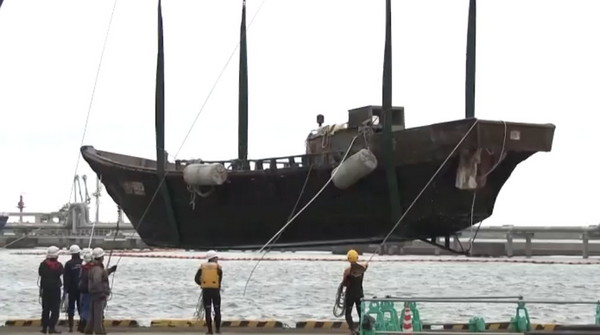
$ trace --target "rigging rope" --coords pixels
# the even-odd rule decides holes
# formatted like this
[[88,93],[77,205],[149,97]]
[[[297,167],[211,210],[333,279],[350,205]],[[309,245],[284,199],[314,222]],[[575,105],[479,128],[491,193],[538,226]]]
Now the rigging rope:
[[[267,246],[280,234],[294,221],[296,217],[304,211],[322,192],[329,184],[337,173],[339,169],[335,169],[332,174],[328,180],[323,186],[307,204],[295,215],[264,245],[259,249],[258,253],[262,252],[266,246]],[[339,164],[338,167],[344,162],[353,145],[355,141],[359,135],[355,135],[347,149],[345,154]]]
[[[175,161],[187,140],[197,121],[212,94],[235,53],[240,44],[239,40],[231,53],[227,61],[223,67],[210,91],[200,109],[196,115],[188,131],[174,157]],[[135,230],[131,233],[130,237],[134,235],[139,229],[150,208],[151,205],[154,201],[166,179],[167,174],[166,172],[161,179],[156,190],[147,205],[142,215],[138,221],[137,225],[133,225]],[[254,15],[249,22],[247,30],[251,27],[254,20],[262,8],[263,4],[267,0],[263,0]],[[115,272],[112,279],[111,286],[112,289],[117,272]],[[110,261],[114,249],[111,249],[109,253],[109,261]],[[117,260],[116,265],[118,265],[122,258],[122,254]]]
[[[295,219],[299,215],[316,199],[329,184],[340,169],[334,169],[334,170],[330,177],[320,190],[313,197],[303,208],[290,219],[288,221],[271,239],[256,252],[261,253],[274,239],[278,238],[283,232]],[[359,136],[360,132],[356,136],[355,134],[342,159],[338,165],[338,168],[344,162],[347,156],[352,148],[355,141]],[[251,278],[251,273],[247,280],[246,285],[247,286]],[[268,251],[260,258],[264,257]],[[246,289],[245,287],[244,294],[245,294]]]
[[[473,198],[471,208],[470,218],[471,236],[469,243],[469,247],[467,251],[468,254],[471,254],[473,243],[481,227],[483,221],[479,221],[478,227],[473,235],[474,215],[475,200],[476,198],[477,190],[475,190],[473,194]],[[505,154],[505,150],[507,135],[507,123],[504,121],[502,121],[504,128],[504,132],[503,141],[500,153],[497,162],[493,165],[491,169],[482,176],[481,179],[485,178],[493,172],[499,165],[503,159],[503,155]]]
[[[474,216],[474,212],[475,202],[477,193],[476,189],[473,193],[471,208],[470,215],[470,223],[471,237],[469,241],[469,247],[466,252],[470,254],[473,246],[474,238],[473,230]],[[479,228],[481,225],[481,220],[479,223]],[[476,229],[479,230],[479,229],[480,228]]]
[[376,253],[373,253],[367,262],[368,263],[372,260],[374,256],[379,254],[382,251],[383,247],[389,238],[410,211],[416,202],[428,187],[455,152],[460,146],[468,136],[477,124],[479,120],[477,118],[475,121],[457,144],[446,158],[432,176],[412,202],[387,235],[377,249]]
[[[309,169],[302,188],[295,204],[287,220],[287,221],[291,220],[292,216],[293,216],[300,201],[304,193],[305,188],[309,179],[309,177],[313,167],[313,166],[312,162],[309,167]],[[251,271],[249,277],[246,282],[242,296],[246,296],[245,295],[249,281],[257,267],[266,255],[271,249],[271,247],[269,247],[269,248],[261,257],[257,262]],[[280,233],[274,243],[278,240],[281,235]]]
[[[238,42],[232,51],[227,61],[221,70],[210,91],[200,109],[196,115],[179,148],[174,156],[174,160],[176,160],[193,129],[195,124],[206,105],[226,69],[240,44],[239,40]],[[138,224],[134,226],[134,232],[130,233],[132,237],[139,228],[147,214],[150,206],[153,202],[166,179],[166,174],[161,179],[155,191],[138,222]],[[263,0],[259,8],[254,15],[248,24],[248,28],[251,26],[253,21],[260,11],[263,5],[266,0]],[[120,257],[118,263],[120,261]]]
[[[113,6],[109,22],[105,36],[104,42],[99,62],[97,69],[91,96],[85,121],[81,142],[79,147],[83,146],[84,141],[87,130],[89,119],[91,112],[92,107],[96,89],[101,67],[103,59],[110,30],[112,23],[117,2],[117,0],[114,0]],[[76,175],[78,170],[79,163],[81,158],[81,154],[78,149],[77,159],[76,162],[74,175]],[[69,202],[73,193],[73,189],[72,188],[68,198]]]

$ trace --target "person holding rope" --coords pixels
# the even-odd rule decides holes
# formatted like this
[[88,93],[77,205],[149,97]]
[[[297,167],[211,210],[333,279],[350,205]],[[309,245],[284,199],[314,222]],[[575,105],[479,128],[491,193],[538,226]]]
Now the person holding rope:
[[103,324],[104,318],[104,310],[107,300],[111,293],[108,276],[116,270],[117,266],[113,266],[107,270],[105,270],[103,263],[105,253],[103,249],[98,247],[98,248],[93,249],[92,254],[93,261],[91,266],[88,271],[88,289],[90,297],[90,305],[89,318],[86,325],[85,334],[106,334],[106,332]]
[[195,276],[195,282],[202,287],[202,298],[205,311],[205,316],[206,324],[208,329],[206,334],[213,334],[212,330],[211,305],[214,307],[215,316],[214,318],[216,333],[220,334],[221,316],[220,310],[221,298],[220,292],[223,274],[221,266],[218,263],[218,256],[215,250],[209,250],[206,255],[208,262],[202,263]]
[[40,277],[40,294],[42,301],[42,315],[41,319],[42,327],[41,333],[58,334],[62,332],[56,330],[56,326],[58,322],[61,302],[61,290],[62,284],[61,277],[64,271],[64,267],[58,260],[60,249],[55,246],[50,246],[47,250],[46,258],[39,266],[38,273]]
[[88,286],[89,279],[88,272],[93,264],[92,260],[92,249],[88,248],[84,248],[81,252],[83,256],[83,261],[82,265],[80,269],[78,288],[80,293],[80,304],[81,310],[80,317],[80,321],[78,325],[78,332],[83,333],[85,332],[87,321],[91,317],[89,316],[90,306],[90,300]]
[[69,332],[73,332],[74,319],[75,307],[77,307],[77,311],[81,319],[80,291],[79,290],[79,278],[82,262],[80,255],[81,250],[79,246],[74,244],[68,249],[72,257],[65,265],[64,280],[64,289],[68,296],[68,306],[67,311]]
[[359,326],[355,328],[352,317],[352,309],[355,305],[360,320],[361,312],[361,300],[364,296],[362,283],[363,281],[364,273],[367,269],[369,263],[359,264],[358,261],[359,253],[355,250],[349,250],[347,254],[347,259],[351,265],[344,270],[342,282],[345,287],[345,296],[344,300],[345,304],[345,317],[349,327],[351,334],[357,334]]

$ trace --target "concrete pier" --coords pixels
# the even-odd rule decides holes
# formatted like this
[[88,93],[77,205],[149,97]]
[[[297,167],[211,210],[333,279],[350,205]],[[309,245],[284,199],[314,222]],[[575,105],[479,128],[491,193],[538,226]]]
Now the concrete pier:
[[[87,246],[90,240],[90,235],[52,235],[38,234],[25,236],[20,234],[18,235],[0,235],[0,246],[13,249],[22,248],[47,247],[52,245],[61,246],[69,246],[73,244],[77,244],[81,246]],[[131,236],[120,236],[116,238],[109,236],[99,235],[95,235],[92,239],[92,245],[95,247],[101,247],[105,249],[139,249],[148,247],[137,235]]]
[[[481,227],[478,232],[477,229],[466,229],[449,238],[452,242],[448,245],[457,251],[465,250],[471,247],[471,256],[503,257],[523,256],[527,257],[542,256],[580,256],[585,259],[594,256],[600,256],[600,227],[596,225],[585,227],[527,227],[521,226]],[[418,240],[408,242],[388,244],[382,254],[397,255],[453,255],[449,251]],[[364,252],[376,252],[378,245],[371,245],[367,247],[361,246],[355,246],[355,248]],[[349,246],[342,246],[331,248],[336,253],[345,253]],[[445,245],[445,238],[439,237],[436,242],[440,245]]]
[[[299,329],[271,329],[242,328],[238,329],[223,329],[221,334],[225,335],[230,334],[267,334],[278,335],[301,334],[312,334],[316,335],[333,334],[347,334],[348,330],[325,329],[315,332],[315,330]],[[197,335],[205,333],[203,329],[196,329],[192,330],[188,329],[178,329],[174,328],[166,330],[153,328],[117,329],[107,328],[107,334],[116,334],[139,335],[152,333],[157,334],[176,333],[182,335]],[[37,327],[35,330],[24,328],[0,327],[0,334],[10,335],[39,333]],[[70,333],[63,331],[62,334],[81,334],[79,333]]]

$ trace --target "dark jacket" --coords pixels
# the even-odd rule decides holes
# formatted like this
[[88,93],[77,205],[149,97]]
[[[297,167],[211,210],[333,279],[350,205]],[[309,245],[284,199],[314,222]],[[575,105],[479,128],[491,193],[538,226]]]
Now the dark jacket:
[[65,291],[69,293],[75,293],[79,291],[79,279],[81,268],[82,262],[82,258],[73,258],[65,264],[64,281]]
[[64,269],[62,264],[56,259],[45,259],[40,265],[38,271],[39,276],[41,277],[40,286],[41,290],[48,289],[60,289],[62,286],[61,275],[63,275]]
[[108,272],[104,268],[103,263],[94,261],[92,267],[88,271],[88,290],[91,297],[95,300],[107,299],[110,295],[111,292],[108,277]]

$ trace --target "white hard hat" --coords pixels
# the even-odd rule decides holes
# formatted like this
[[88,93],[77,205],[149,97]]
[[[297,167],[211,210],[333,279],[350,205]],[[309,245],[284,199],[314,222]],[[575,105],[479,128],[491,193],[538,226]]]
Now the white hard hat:
[[105,254],[104,250],[102,248],[96,247],[98,248],[94,248],[92,252],[92,257],[93,259],[97,259],[103,257]]
[[210,260],[211,259],[217,257],[218,257],[217,252],[213,250],[209,250],[206,254],[206,258]]
[[58,247],[54,246],[49,246],[47,250],[47,254],[46,257],[49,258],[57,258],[59,254],[60,250]]
[[75,245],[71,245],[69,249],[70,254],[79,254],[81,251],[80,247],[78,245],[74,244]]
[[92,261],[92,249],[90,248],[85,248],[81,251],[83,259],[86,263]]

